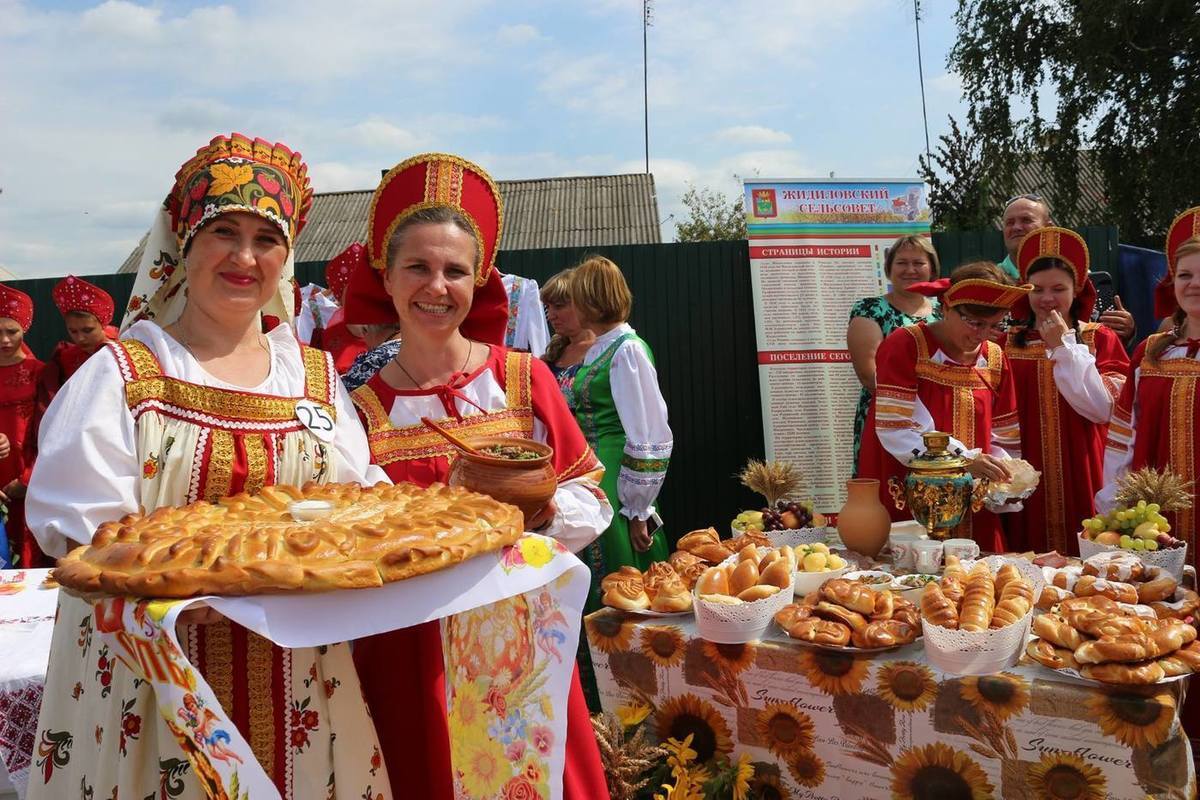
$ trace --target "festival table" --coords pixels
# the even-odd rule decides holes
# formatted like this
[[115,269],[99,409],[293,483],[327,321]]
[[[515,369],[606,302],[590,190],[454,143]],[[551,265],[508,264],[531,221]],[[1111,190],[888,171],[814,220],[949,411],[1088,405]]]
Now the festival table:
[[756,764],[756,780],[782,788],[781,797],[839,800],[874,798],[994,797],[1012,800],[1071,797],[1122,800],[1193,798],[1196,778],[1189,743],[1178,720],[1186,682],[1167,683],[1144,691],[1101,688],[1056,674],[1035,664],[1021,664],[997,675],[975,678],[943,674],[928,664],[921,641],[893,651],[859,656],[822,650],[792,641],[774,626],[765,640],[745,645],[717,645],[699,638],[692,617],[644,618],[605,608],[584,619],[603,706],[608,712],[643,700],[655,709],[645,723],[663,739],[695,733],[692,746],[703,758],[712,753],[748,753]]
[[13,790],[18,797],[23,797],[31,763],[39,710],[42,699],[58,591],[41,587],[49,570],[0,570],[0,797]]

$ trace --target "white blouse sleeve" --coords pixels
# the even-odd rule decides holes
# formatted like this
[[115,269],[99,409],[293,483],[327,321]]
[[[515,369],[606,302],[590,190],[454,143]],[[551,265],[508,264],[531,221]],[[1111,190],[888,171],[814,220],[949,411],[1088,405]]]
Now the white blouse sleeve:
[[1048,357],[1054,362],[1053,373],[1057,388],[1074,410],[1092,422],[1099,424],[1107,424],[1112,414],[1113,400],[1096,366],[1096,359],[1085,344],[1077,343],[1074,332],[1068,332],[1064,337],[1063,345],[1048,351]]
[[1134,440],[1139,412],[1138,404],[1137,385],[1141,369],[1137,369],[1129,379],[1134,382],[1134,398],[1130,420],[1127,426],[1119,409],[1110,424],[1104,453],[1103,472],[1103,488],[1094,496],[1097,513],[1108,513],[1116,507],[1117,480],[1130,470],[1133,462]]
[[[876,432],[881,445],[902,464],[907,464],[914,455],[914,450],[918,453],[925,451],[922,434],[936,429],[931,414],[921,400],[918,396],[914,402],[910,427],[896,427],[876,428]],[[965,444],[951,436],[948,447],[951,453],[959,453],[966,458],[972,458],[982,453],[982,448],[967,448]],[[997,450],[993,444],[992,451]]]
[[125,402],[124,383],[115,360],[109,352],[99,352],[87,361],[56,395],[42,419],[39,431],[39,450],[30,481],[26,501],[27,524],[46,555],[59,558],[76,546],[89,543],[98,525],[140,510],[140,480],[134,420]]
[[382,468],[372,463],[367,438],[356,411],[342,382],[339,379],[336,383],[337,391],[335,405],[337,416],[334,440],[334,444],[339,456],[334,481],[348,483],[358,483],[365,486],[371,486],[379,482],[391,484],[390,480]]
[[518,303],[518,329],[516,333],[516,348],[527,349],[534,357],[539,358],[544,354],[549,342],[549,332],[544,310],[542,306],[537,282],[531,279],[524,279]]
[[630,519],[648,519],[654,511],[653,504],[664,480],[673,446],[673,435],[669,426],[666,405],[659,388],[656,370],[643,347],[635,341],[628,341],[621,346],[613,357],[610,369],[610,378],[614,402],[626,436],[626,443],[618,477],[618,494],[622,515]]

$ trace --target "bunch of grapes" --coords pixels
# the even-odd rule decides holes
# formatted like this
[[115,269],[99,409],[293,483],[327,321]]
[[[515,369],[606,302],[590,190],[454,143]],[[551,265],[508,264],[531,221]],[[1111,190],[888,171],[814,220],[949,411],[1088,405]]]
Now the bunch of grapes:
[[765,531],[774,531],[783,530],[785,527],[782,521],[782,512],[774,510],[770,506],[762,508],[762,518]]
[[1156,503],[1147,503],[1140,500],[1136,506],[1118,510],[1102,515],[1098,515],[1083,521],[1083,527],[1094,532],[1100,532],[1109,530],[1120,532],[1131,532],[1137,529],[1143,522],[1152,522],[1159,531],[1164,532],[1171,530],[1167,520],[1160,512],[1160,506]]
[[770,531],[811,527],[813,522],[813,505],[811,501],[787,501],[781,500],[776,502],[774,509],[768,506],[762,509],[764,529]]

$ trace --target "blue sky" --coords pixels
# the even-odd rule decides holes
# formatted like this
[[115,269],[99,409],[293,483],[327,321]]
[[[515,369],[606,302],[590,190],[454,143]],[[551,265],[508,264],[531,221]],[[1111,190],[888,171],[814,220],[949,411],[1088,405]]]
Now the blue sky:
[[[445,0],[390,0],[244,3],[38,2],[0,1],[0,266],[21,277],[112,272],[135,245],[184,160],[215,134],[236,131],[283,142],[305,154],[316,191],[371,188],[384,168],[427,149],[454,152],[478,162],[500,179],[643,171],[641,0]],[[737,175],[771,177],[913,177],[924,146],[911,0],[783,0],[756,4],[698,0],[656,0],[649,36],[650,152],[662,219],[680,212],[679,197],[690,182],[737,196]],[[931,140],[945,130],[948,112],[961,116],[960,83],[944,66],[952,40],[954,0],[926,0],[921,25]],[[673,237],[674,220],[663,224],[664,240]]]

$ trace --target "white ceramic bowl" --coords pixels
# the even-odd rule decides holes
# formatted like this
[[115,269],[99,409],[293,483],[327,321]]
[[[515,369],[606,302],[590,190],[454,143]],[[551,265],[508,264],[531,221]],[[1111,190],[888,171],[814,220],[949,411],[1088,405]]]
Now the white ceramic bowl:
[[795,596],[802,597],[818,589],[825,581],[835,578],[843,577],[852,567],[847,566],[840,569],[816,572],[808,572],[797,570],[794,574],[794,579],[793,591]]
[[[907,576],[897,576],[894,580],[893,589],[898,592],[904,598],[916,605],[919,605],[921,596],[924,590],[924,585],[913,587],[907,586],[903,581]],[[920,577],[931,578],[934,583],[940,578],[936,575],[924,575]]]
[[894,576],[885,571],[879,570],[854,570],[846,573],[843,577],[849,580],[855,580],[860,581],[877,590],[888,589],[893,588],[894,582]]

